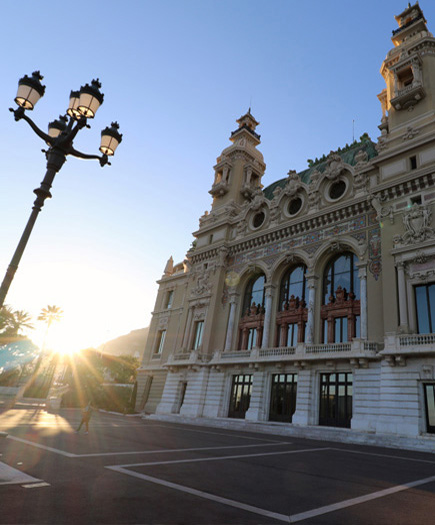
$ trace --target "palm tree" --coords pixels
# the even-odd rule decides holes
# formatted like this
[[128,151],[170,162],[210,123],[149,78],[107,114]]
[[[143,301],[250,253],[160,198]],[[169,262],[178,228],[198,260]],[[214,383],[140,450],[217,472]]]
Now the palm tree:
[[54,305],[52,307],[50,305],[42,309],[37,319],[38,321],[42,321],[47,324],[44,336],[42,345],[41,352],[36,368],[38,369],[41,363],[42,357],[44,355],[47,337],[50,328],[53,323],[60,321],[64,312],[61,308]]
[[23,310],[19,310],[13,311],[11,307],[5,306],[0,309],[0,337],[22,337],[20,331],[24,329],[32,329],[34,328],[31,322],[31,317],[28,313]]
[[56,358],[52,356],[50,362],[43,367],[44,369],[42,375],[40,370],[45,350],[46,341],[49,330],[52,324],[61,320],[64,311],[59,307],[50,305],[45,308],[44,307],[36,320],[46,322],[46,328],[40,354],[36,364],[32,379],[28,384],[24,393],[24,396],[41,398],[46,397],[50,388],[56,366]]
[[61,319],[64,312],[60,307],[50,305],[42,309],[40,314],[37,319],[38,321],[42,321],[47,324],[46,333],[45,332],[44,342],[50,327],[53,322],[59,322]]
[[16,334],[20,336],[19,332],[24,329],[28,329],[32,330],[35,328],[31,322],[31,317],[27,311],[21,310],[17,310],[13,312],[13,320],[14,330],[16,330]]

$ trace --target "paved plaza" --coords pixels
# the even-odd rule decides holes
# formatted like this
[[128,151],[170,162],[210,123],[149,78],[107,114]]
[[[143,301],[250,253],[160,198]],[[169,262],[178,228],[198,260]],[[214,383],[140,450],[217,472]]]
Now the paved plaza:
[[431,454],[335,443],[173,423],[96,412],[91,421],[89,435],[74,433],[81,417],[79,410],[62,410],[53,414],[40,408],[27,409],[21,408],[0,412],[0,431],[8,432],[8,438],[0,440],[2,455],[0,459],[0,524],[82,524],[93,523],[116,524],[270,524],[302,522],[308,524],[408,524],[431,523],[435,514],[435,456]]

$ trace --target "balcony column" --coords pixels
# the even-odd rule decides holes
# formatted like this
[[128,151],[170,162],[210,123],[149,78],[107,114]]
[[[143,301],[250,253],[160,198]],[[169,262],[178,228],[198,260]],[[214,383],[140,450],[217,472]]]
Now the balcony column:
[[360,321],[361,325],[360,328],[361,338],[366,340],[368,336],[367,307],[367,270],[365,265],[364,267],[360,266],[358,272],[358,276],[360,280]]
[[187,346],[188,346],[191,328],[193,311],[193,307],[190,307],[188,311],[187,323],[186,324],[183,340],[182,347],[185,350],[187,350]]
[[405,266],[403,262],[396,263],[397,271],[398,284],[399,316],[399,330],[403,333],[408,333],[408,323],[407,300],[406,286],[405,273]]
[[314,342],[314,320],[315,308],[316,294],[317,282],[318,278],[314,275],[306,275],[306,281],[309,292],[307,310],[308,308],[307,326],[307,330],[306,343],[311,344]]
[[234,294],[230,295],[229,300],[230,308],[228,324],[225,343],[224,351],[229,351],[232,346],[232,341],[234,329],[236,309],[236,306],[238,295],[234,293]]
[[269,348],[269,340],[270,328],[272,313],[272,307],[273,293],[274,285],[265,285],[265,314],[263,330],[262,344],[261,347],[264,348]]

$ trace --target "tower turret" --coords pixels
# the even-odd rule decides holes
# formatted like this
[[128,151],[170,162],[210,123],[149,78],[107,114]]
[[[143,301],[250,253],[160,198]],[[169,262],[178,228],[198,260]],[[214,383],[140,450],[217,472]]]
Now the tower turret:
[[241,204],[247,200],[251,200],[256,190],[262,188],[261,180],[266,167],[261,153],[256,148],[260,143],[260,137],[255,130],[259,124],[249,111],[237,120],[239,127],[231,133],[230,140],[233,144],[222,151],[221,155],[217,159],[217,163],[215,167],[215,177],[213,185],[209,193],[213,196],[213,203],[212,208],[216,209],[231,202]]
[[431,124],[433,120],[433,109],[435,101],[435,40],[428,30],[422,10],[417,2],[412,7],[409,3],[407,8],[395,18],[399,25],[398,29],[393,30],[392,41],[395,47],[389,51],[381,67],[381,73],[386,83],[386,88],[378,96],[382,106],[383,113],[382,122],[380,126],[383,138],[388,142],[393,141],[404,133],[410,125],[414,128]]

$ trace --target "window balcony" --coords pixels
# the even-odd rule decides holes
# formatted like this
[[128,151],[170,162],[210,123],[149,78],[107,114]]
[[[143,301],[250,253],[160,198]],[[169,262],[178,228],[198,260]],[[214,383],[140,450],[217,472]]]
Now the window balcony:
[[294,363],[296,367],[303,366],[310,361],[337,359],[341,360],[348,359],[355,365],[363,365],[367,359],[376,358],[381,349],[381,345],[375,342],[359,339],[355,339],[351,342],[341,343],[311,344],[299,343],[295,346],[289,347],[256,348],[251,350],[233,350],[225,352],[216,352],[212,360],[213,364],[227,365],[244,363],[250,365],[281,362],[284,363]]
[[399,365],[403,367],[406,363],[406,357],[418,357],[429,356],[433,357],[435,354],[435,333],[427,334],[400,334],[390,333],[385,338],[385,348],[381,353],[381,355],[386,357],[391,366]]
[[395,97],[391,99],[391,103],[396,110],[406,109],[416,104],[425,97],[425,91],[423,87],[420,82],[413,82],[412,84],[398,89],[396,92]]

